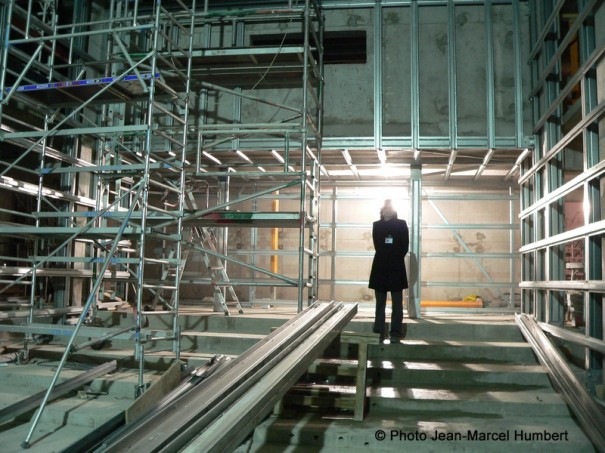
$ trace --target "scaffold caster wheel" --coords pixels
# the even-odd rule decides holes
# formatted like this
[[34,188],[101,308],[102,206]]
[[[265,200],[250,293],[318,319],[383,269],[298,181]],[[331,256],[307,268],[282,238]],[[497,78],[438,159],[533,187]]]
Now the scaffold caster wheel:
[[21,447],[24,449],[29,449],[30,447],[30,443],[28,441],[24,441],[23,443],[22,441]]
[[21,365],[24,365],[28,363],[29,361],[29,351],[25,350],[22,350],[17,353],[17,363]]

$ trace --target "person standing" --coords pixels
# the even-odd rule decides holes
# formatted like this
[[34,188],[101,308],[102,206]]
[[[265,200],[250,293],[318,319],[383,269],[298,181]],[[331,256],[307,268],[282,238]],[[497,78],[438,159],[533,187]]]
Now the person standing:
[[380,213],[380,220],[373,223],[372,236],[375,250],[375,254],[372,265],[369,282],[369,288],[374,289],[376,298],[375,319],[373,331],[380,334],[381,343],[385,336],[385,313],[387,293],[391,292],[392,306],[390,333],[391,344],[398,343],[404,335],[403,330],[403,290],[408,288],[407,272],[404,259],[409,249],[409,233],[406,221],[397,218],[397,214],[392,205],[392,201],[386,199]]

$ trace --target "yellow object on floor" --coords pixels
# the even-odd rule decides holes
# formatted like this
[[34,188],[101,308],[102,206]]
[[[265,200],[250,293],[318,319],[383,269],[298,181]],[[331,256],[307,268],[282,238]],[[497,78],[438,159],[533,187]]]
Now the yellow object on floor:
[[444,308],[448,307],[461,308],[483,308],[483,300],[475,300],[473,301],[421,301],[421,307],[433,307]]

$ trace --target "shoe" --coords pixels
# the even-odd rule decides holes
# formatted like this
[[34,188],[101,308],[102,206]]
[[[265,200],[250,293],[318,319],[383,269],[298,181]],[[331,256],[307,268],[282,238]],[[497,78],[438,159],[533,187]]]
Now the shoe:
[[391,336],[390,343],[391,344],[401,344],[401,342],[400,338],[392,337]]

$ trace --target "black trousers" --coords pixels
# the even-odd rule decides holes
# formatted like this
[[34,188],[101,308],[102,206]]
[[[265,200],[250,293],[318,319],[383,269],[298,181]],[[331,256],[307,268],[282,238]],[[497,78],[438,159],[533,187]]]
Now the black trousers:
[[[403,291],[391,291],[392,307],[390,330],[390,338],[402,338],[403,304]],[[375,291],[376,304],[375,309],[375,315],[374,332],[384,336],[385,332],[385,312],[387,296],[387,293]]]

